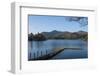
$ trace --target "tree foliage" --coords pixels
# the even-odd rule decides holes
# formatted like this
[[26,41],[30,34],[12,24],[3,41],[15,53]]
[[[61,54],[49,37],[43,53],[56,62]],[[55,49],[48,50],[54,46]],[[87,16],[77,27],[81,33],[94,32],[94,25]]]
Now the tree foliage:
[[88,17],[74,17],[68,16],[70,17],[66,17],[66,20],[72,22],[73,21],[78,23],[82,26],[84,26],[88,25]]

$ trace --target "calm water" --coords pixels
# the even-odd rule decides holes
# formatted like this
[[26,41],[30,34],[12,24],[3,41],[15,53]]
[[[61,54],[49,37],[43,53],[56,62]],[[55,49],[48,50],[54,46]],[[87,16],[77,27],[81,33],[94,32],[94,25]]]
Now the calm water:
[[[88,57],[87,42],[86,42],[82,40],[48,40],[44,41],[29,41],[28,44],[28,59],[39,57],[39,56],[43,56],[49,53],[52,53],[53,51],[53,49],[58,48],[74,47],[77,47],[82,49],[80,50],[74,50],[68,49],[63,51],[52,58],[53,59],[66,59],[81,58],[87,58]],[[31,57],[30,55],[31,53]]]

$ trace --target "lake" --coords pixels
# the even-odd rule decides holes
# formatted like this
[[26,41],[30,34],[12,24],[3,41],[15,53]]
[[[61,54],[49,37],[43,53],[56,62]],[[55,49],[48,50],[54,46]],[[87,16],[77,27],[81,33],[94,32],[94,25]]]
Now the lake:
[[79,50],[74,49],[76,50],[73,49],[65,49],[61,52],[59,53],[55,56],[50,59],[69,59],[84,58],[88,58],[88,48],[87,41],[79,40],[69,40],[59,39],[57,40],[53,40],[39,41],[28,41],[28,59],[32,59],[43,56],[47,54],[49,54],[55,51],[52,49],[59,48],[69,48],[70,47],[75,48],[73,47],[82,48]]

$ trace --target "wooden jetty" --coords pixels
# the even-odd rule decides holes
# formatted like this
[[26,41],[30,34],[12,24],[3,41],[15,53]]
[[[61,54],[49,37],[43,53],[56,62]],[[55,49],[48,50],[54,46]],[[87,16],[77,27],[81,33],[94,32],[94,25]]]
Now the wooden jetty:
[[50,59],[60,53],[66,49],[77,50],[81,50],[81,48],[75,47],[71,47],[67,48],[57,48],[53,49],[53,52],[39,57],[35,58],[28,59],[30,60],[28,61],[37,60],[46,60]]

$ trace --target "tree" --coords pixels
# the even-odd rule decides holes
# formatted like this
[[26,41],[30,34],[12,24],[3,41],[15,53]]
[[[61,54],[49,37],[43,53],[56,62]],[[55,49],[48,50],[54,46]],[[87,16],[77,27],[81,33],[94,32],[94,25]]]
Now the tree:
[[43,34],[39,33],[34,35],[33,40],[37,41],[41,41],[46,40],[46,38]]
[[33,33],[29,33],[31,34],[28,34],[28,40],[31,41],[32,41],[34,36]]
[[88,17],[75,17],[69,16],[65,18],[67,19],[66,20],[71,22],[72,21],[77,22],[82,26],[84,26],[88,25]]
[[32,40],[37,41],[41,41],[46,40],[46,38],[43,34],[39,33],[33,35],[33,33],[30,33],[28,36],[28,40],[30,41],[34,41]]

